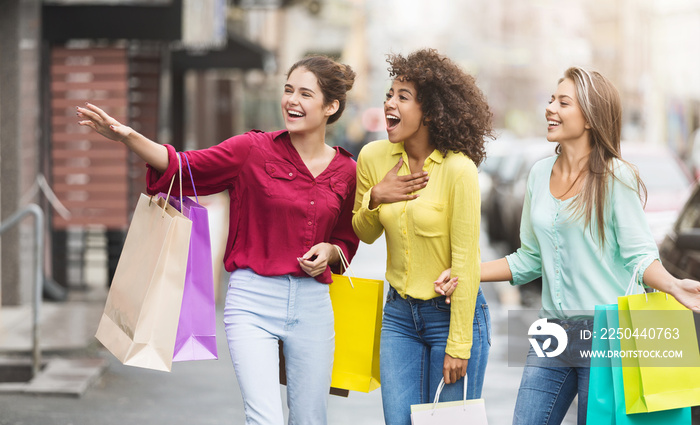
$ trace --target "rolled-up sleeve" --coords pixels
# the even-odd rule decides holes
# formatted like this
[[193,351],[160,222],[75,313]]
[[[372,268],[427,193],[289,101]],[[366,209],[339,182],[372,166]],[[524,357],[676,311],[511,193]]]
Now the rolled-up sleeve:
[[[187,157],[187,162],[182,158],[182,182],[184,195],[195,195],[191,185],[194,179],[198,195],[208,195],[218,193],[228,189],[231,183],[236,177],[247,159],[253,143],[249,132],[228,139],[215,146],[206,149],[183,152]],[[172,179],[178,171],[178,165],[177,152],[172,145],[163,145],[167,148],[169,164],[165,172],[161,173],[148,165],[147,178],[147,190],[149,194],[168,191]],[[172,194],[179,194],[179,184],[175,183],[172,188]],[[189,162],[189,169],[186,163]],[[192,178],[190,178],[190,169]]]
[[643,275],[648,266],[655,260],[659,259],[659,253],[644,212],[637,188],[637,180],[634,171],[624,164],[619,164],[616,170],[616,178],[612,178],[612,191],[611,196],[613,228],[619,247],[620,255],[624,262],[624,266],[631,274],[638,267],[637,283],[643,284]]

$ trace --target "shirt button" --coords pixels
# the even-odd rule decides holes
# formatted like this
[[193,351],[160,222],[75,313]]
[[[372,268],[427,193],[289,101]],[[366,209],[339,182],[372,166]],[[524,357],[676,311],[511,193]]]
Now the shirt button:
[[314,181],[310,184],[313,186],[317,185],[316,184],[316,182]]
[[274,167],[270,168],[270,171],[274,173],[276,171]]
[[308,221],[307,224],[310,226],[313,224],[312,221]]
[[289,173],[289,176],[292,177],[293,175],[293,173]]
[[316,203],[313,201],[311,201],[310,204],[313,205]]
[[558,269],[554,272],[557,274],[559,274],[559,270]]
[[404,228],[403,233],[403,234],[407,234],[407,232]]

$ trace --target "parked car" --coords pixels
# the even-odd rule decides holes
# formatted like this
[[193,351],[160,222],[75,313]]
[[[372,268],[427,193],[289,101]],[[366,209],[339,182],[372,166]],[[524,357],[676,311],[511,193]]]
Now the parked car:
[[493,188],[494,180],[499,169],[502,160],[509,152],[514,142],[514,137],[505,131],[501,133],[496,140],[491,141],[486,144],[486,157],[479,167],[479,184],[481,196],[482,213],[487,209],[490,202],[490,198]]
[[[683,164],[667,146],[653,146],[632,142],[623,142],[622,147],[622,155],[624,159],[636,166],[647,189],[645,212],[657,245],[661,243],[673,224],[690,192],[692,177]],[[525,139],[511,147],[507,156],[500,160],[498,172],[494,174],[492,187],[488,202],[485,206],[484,211],[489,236],[492,241],[506,241],[509,250],[513,251],[520,247],[519,231],[528,173],[535,162],[553,154],[555,145],[540,139]]]
[[535,163],[540,160],[555,154],[555,144],[537,138],[536,141],[531,141],[525,149],[517,154],[521,159],[520,166],[512,183],[508,187],[504,188],[504,197],[502,201],[503,208],[501,212],[501,219],[506,236],[504,238],[510,250],[515,252],[520,246],[520,228],[523,205],[527,189],[527,180],[530,170]]
[[491,241],[506,241],[508,249],[515,250],[520,246],[519,235],[520,218],[525,194],[527,177],[531,167],[538,160],[554,154],[555,145],[541,138],[534,139],[520,139],[510,145],[506,155],[499,160],[497,169],[493,175],[493,182],[491,190],[483,209],[489,237]]
[[623,142],[621,146],[623,158],[637,167],[641,178],[647,189],[647,196],[645,208],[646,217],[657,245],[661,244],[666,234],[670,231],[690,193],[693,179],[685,166],[669,147],[643,144],[631,142]]
[[663,240],[659,250],[662,263],[670,273],[679,278],[700,279],[700,183],[696,183],[693,192],[683,207],[678,218],[670,231]]

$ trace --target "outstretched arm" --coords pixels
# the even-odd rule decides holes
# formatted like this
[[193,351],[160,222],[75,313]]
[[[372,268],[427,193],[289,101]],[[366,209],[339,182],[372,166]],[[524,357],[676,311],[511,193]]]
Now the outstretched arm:
[[679,302],[689,309],[700,314],[700,282],[690,279],[678,279],[672,276],[657,259],[649,265],[644,273],[643,278],[645,284],[658,290],[672,295]]
[[162,173],[167,169],[169,163],[167,150],[164,146],[152,141],[129,127],[120,123],[115,119],[107,114],[100,108],[87,102],[85,107],[77,107],[77,114],[80,119],[79,124],[91,128],[106,138],[123,143],[138,156],[158,171]]
[[[512,274],[507,261],[504,257],[500,259],[481,263],[481,282],[491,282],[508,281],[512,280]],[[446,303],[450,304],[450,297],[458,285],[458,277],[451,277],[451,269],[445,269],[434,283],[434,289],[436,293],[446,296]]]

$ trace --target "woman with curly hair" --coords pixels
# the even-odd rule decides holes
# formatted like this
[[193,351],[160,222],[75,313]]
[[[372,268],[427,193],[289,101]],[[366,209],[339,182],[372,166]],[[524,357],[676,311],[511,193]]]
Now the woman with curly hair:
[[[368,143],[359,154],[353,228],[363,242],[372,243],[385,231],[388,253],[386,278],[390,285],[385,306],[380,349],[381,386],[385,420],[388,425],[410,424],[410,406],[432,400],[442,377],[446,384],[441,401],[462,399],[463,376],[468,375],[468,398],[480,398],[490,344],[490,320],[487,303],[479,286],[480,264],[480,196],[477,177],[477,166],[484,158],[484,138],[492,136],[491,113],[484,96],[471,76],[433,49],[415,51],[408,56],[388,55],[390,77],[395,78],[386,97],[384,108],[389,139]],[[434,282],[443,271],[451,267],[452,280],[461,282],[452,295],[451,303],[434,292]]]

